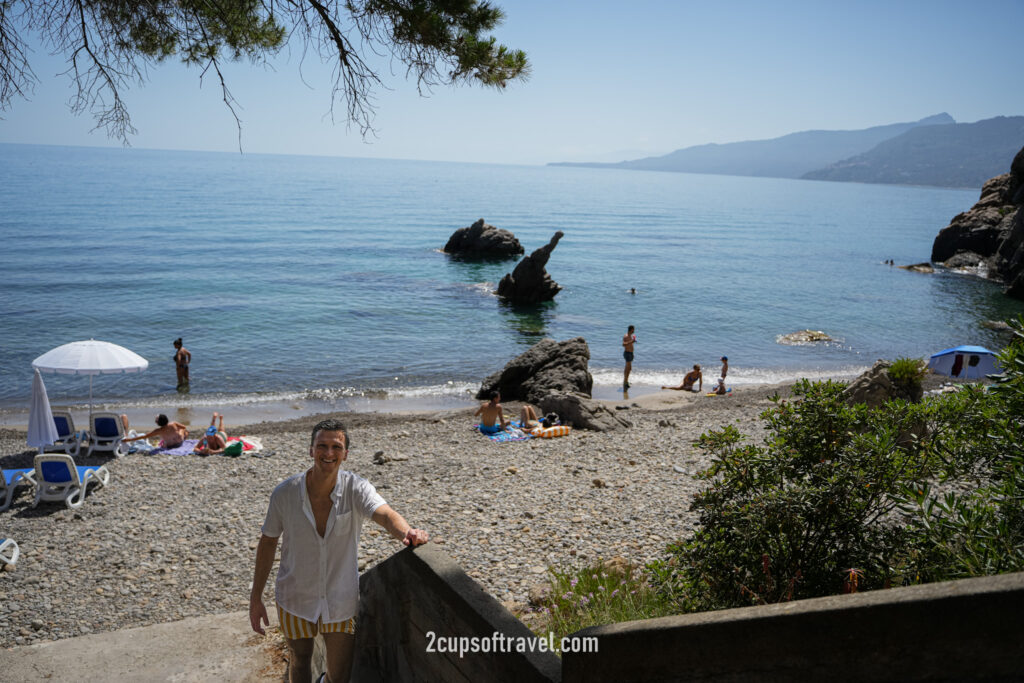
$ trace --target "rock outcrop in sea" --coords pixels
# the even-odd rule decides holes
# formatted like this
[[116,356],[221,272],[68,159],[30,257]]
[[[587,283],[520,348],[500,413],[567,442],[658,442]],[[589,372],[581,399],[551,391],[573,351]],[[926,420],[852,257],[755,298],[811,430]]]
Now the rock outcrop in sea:
[[477,398],[483,400],[493,391],[500,391],[503,400],[516,400],[539,404],[544,397],[552,393],[576,393],[589,399],[593,385],[593,379],[588,369],[589,348],[584,338],[578,337],[560,342],[546,337],[506,364],[504,368],[483,380]]
[[821,342],[832,342],[837,341],[822,331],[806,329],[782,335],[779,335],[776,339],[777,343],[787,345],[800,345]]
[[557,231],[548,244],[534,251],[517,265],[511,274],[506,274],[499,283],[496,294],[513,303],[531,304],[551,300],[563,288],[551,279],[545,268],[552,251],[565,233]]
[[485,223],[482,217],[471,225],[457,230],[450,237],[443,250],[446,253],[472,258],[513,258],[524,253],[525,250],[512,232]]
[[933,244],[931,260],[952,269],[969,269],[981,276],[1005,284],[1004,293],[1015,298],[1024,299],[1024,208],[1024,147],[1013,158],[1010,172],[991,179],[984,184],[979,201],[969,211],[958,214],[949,225],[940,231]]

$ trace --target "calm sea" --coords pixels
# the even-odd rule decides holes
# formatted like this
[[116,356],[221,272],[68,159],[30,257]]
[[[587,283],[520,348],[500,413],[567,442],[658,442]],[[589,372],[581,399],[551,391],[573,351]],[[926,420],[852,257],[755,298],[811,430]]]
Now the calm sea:
[[[34,357],[68,341],[95,338],[126,346],[151,361],[146,373],[95,378],[97,405],[194,409],[232,405],[288,404],[297,409],[462,404],[481,379],[542,338],[587,338],[598,393],[611,397],[621,382],[621,337],[630,323],[638,327],[633,382],[640,390],[679,380],[685,367],[700,362],[717,375],[718,357],[729,355],[734,384],[855,373],[879,358],[920,357],[961,342],[999,347],[1002,339],[979,324],[1023,311],[990,283],[950,274],[921,275],[883,265],[926,261],[936,232],[978,198],[973,191],[647,172],[334,158],[11,145],[0,145],[0,371],[0,420],[27,411]],[[451,232],[480,218],[514,232],[529,252],[545,244],[557,229],[565,232],[547,267],[564,289],[552,303],[523,309],[507,306],[491,292],[514,263],[464,263],[439,253]],[[52,404],[82,406],[88,394],[87,378],[46,375]],[[180,336],[193,354],[191,393],[176,392],[171,341]],[[777,342],[779,335],[805,328],[824,330],[838,343],[791,347]]]

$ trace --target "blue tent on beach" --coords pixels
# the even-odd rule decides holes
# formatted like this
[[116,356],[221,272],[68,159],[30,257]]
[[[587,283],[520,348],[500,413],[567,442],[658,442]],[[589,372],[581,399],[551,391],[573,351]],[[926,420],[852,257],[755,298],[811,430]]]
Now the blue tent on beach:
[[962,345],[941,351],[931,356],[927,366],[935,373],[963,379],[981,379],[987,375],[1000,372],[994,352],[980,346]]

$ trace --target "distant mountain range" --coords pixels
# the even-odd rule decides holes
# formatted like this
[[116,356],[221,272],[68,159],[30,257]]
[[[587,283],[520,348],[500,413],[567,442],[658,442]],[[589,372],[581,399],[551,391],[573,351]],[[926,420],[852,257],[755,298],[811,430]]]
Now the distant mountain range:
[[773,139],[722,144],[708,144],[677,150],[667,155],[613,163],[554,163],[548,165],[792,178],[877,183],[933,185],[949,187],[980,187],[986,180],[1005,171],[1008,162],[1024,143],[1024,117],[1000,117],[969,124],[958,124],[946,112],[914,122],[893,124],[854,131],[804,131]]

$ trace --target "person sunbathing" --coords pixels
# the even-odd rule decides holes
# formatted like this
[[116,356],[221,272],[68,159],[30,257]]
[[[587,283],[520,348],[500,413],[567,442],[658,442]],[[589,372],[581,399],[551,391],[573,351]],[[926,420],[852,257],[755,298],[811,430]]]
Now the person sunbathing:
[[486,435],[492,435],[505,430],[508,423],[504,417],[502,407],[500,403],[500,393],[494,390],[489,396],[490,401],[481,405],[474,414],[474,416],[480,415],[481,419],[479,426],[479,430]]
[[520,410],[520,423],[523,430],[528,431],[541,428],[541,424],[533,407],[525,403]]
[[[702,372],[699,364],[695,364],[692,371],[686,374],[681,385],[675,387],[665,386],[660,387],[663,389],[690,391],[702,391]],[[694,390],[693,386],[695,382],[698,383],[698,388]]]
[[[144,435],[124,438],[122,442],[129,442],[154,438],[160,438],[159,447],[170,449],[180,446],[188,436],[188,431],[186,426],[180,423],[169,421],[166,415],[161,414],[156,417],[157,428]],[[129,423],[126,414],[120,415],[126,434],[129,429]]]
[[194,449],[194,452],[201,455],[215,454],[223,452],[227,445],[228,436],[223,426],[223,415],[214,411],[210,426],[207,429],[205,434]]

